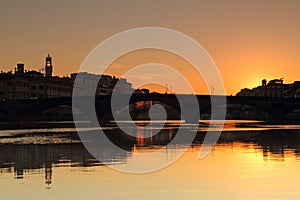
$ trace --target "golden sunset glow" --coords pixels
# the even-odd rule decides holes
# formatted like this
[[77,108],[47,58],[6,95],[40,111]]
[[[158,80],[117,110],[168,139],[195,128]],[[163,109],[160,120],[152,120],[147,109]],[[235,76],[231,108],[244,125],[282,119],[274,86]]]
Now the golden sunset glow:
[[[207,199],[218,199],[219,196],[230,198],[236,197],[242,194],[243,199],[251,199],[255,198],[273,200],[275,195],[288,195],[283,191],[297,191],[297,185],[299,177],[298,172],[294,158],[287,157],[284,162],[280,162],[275,159],[270,159],[268,162],[263,159],[262,152],[253,150],[251,144],[248,149],[243,143],[235,143],[230,146],[229,144],[221,145],[216,146],[214,151],[204,159],[198,159],[199,147],[195,146],[191,148],[178,160],[170,166],[154,173],[135,175],[124,173],[111,169],[107,166],[91,167],[71,167],[68,165],[57,167],[53,169],[55,185],[49,192],[40,186],[40,182],[41,175],[37,173],[32,173],[29,178],[22,180],[22,183],[14,184],[15,180],[11,179],[0,182],[1,188],[7,188],[1,194],[14,193],[15,198],[22,199],[30,199],[30,192],[27,187],[35,187],[35,195],[42,198],[46,195],[53,195],[54,191],[68,194],[68,198],[77,199],[83,199],[88,195],[93,198],[112,198],[117,199],[127,196],[134,196],[134,199],[146,198],[161,197],[176,199],[182,199],[190,195],[194,199],[201,197]],[[171,156],[172,152],[167,152],[166,155]],[[192,193],[186,188],[192,188]],[[154,193],[157,189],[160,193]],[[238,195],[237,191],[243,191]],[[6,178],[7,174],[1,177]]]
[[[179,56],[165,51],[149,49],[145,50],[135,51],[122,56],[113,63],[108,69],[106,73],[110,74],[114,74],[119,77],[121,77],[127,72],[135,67],[148,63],[153,63],[154,66],[156,62],[157,63],[162,64],[166,66],[169,66],[172,70],[176,70],[191,86],[195,92],[193,93],[201,93],[203,94],[208,93],[206,85],[203,79],[199,73],[195,69],[191,64]],[[183,93],[188,90],[184,86],[181,81],[176,80],[177,76],[171,76],[171,74],[162,73],[162,71],[152,71],[151,74],[147,73],[143,74],[141,72],[138,76],[140,77],[129,77],[128,80],[134,82],[138,80],[138,79],[145,80],[149,79],[149,81],[157,79],[165,84],[147,84],[143,87],[149,87],[153,91],[162,92],[166,92],[166,83],[168,88],[168,93],[171,93],[171,87],[174,92],[178,93]]]
[[213,200],[239,199],[244,200],[299,200],[300,160],[300,0],[92,0],[0,0],[0,196],[0,200],[64,199],[75,200],[89,199],[128,200],[192,200],[196,199]]
[[[38,70],[43,67],[45,55],[50,52],[53,57],[54,67],[54,73],[61,76],[76,72],[84,59],[95,46],[112,35],[132,28],[152,26],[170,28],[181,32],[193,38],[207,50],[219,68],[224,82],[227,95],[236,94],[241,88],[258,86],[262,79],[284,78],[285,83],[300,79],[299,70],[300,63],[299,58],[300,52],[299,1],[266,0],[242,1],[233,0],[225,1],[191,1],[187,2],[181,1],[165,1],[158,3],[139,1],[101,1],[88,4],[83,1],[74,3],[66,2],[40,2],[31,0],[28,2],[1,2],[0,15],[1,29],[0,66],[2,71],[13,70],[17,62],[25,62],[25,68]],[[141,58],[136,57],[124,58],[113,62],[120,67],[116,70],[108,70],[113,75],[118,75],[129,66],[134,66],[139,63],[160,61],[182,71],[193,84],[197,93],[207,93],[207,89],[203,82],[197,82],[192,71],[185,71],[186,66],[178,63],[176,59],[161,54],[162,60],[151,53]],[[185,92],[178,88],[178,92]]]

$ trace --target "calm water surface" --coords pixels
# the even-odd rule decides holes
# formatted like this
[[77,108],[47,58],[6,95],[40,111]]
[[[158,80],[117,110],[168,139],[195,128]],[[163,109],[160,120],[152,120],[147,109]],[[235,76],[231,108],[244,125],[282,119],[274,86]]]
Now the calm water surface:
[[[121,165],[154,149],[160,148],[171,140],[176,132],[176,124],[172,123],[157,135],[151,135],[155,126],[147,128],[140,127],[136,130],[137,138],[128,140],[124,147],[128,152],[124,154],[119,154],[112,150],[105,149],[105,163],[97,162],[80,142],[73,128],[18,130],[0,130],[0,199],[86,199],[215,199],[300,199],[298,184],[300,177],[300,127],[296,125],[265,125],[254,122],[228,121],[218,143],[208,156],[200,160],[198,156],[202,140],[205,135],[207,124],[202,124],[193,145],[185,152],[181,158],[171,165],[158,171],[144,174],[131,174],[117,171],[107,166]],[[178,144],[162,152],[160,156],[167,160],[183,150],[183,144]],[[112,127],[106,127],[108,132],[116,133],[120,131]],[[157,162],[156,158],[152,158],[151,162]],[[190,125],[185,125],[185,129],[189,129]],[[150,136],[146,139],[140,136]]]

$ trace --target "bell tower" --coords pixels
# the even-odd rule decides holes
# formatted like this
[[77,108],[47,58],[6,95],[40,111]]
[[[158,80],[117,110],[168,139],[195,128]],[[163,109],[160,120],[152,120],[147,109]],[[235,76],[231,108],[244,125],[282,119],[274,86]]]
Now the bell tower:
[[47,58],[46,56],[46,60],[45,71],[46,77],[52,77],[52,72],[53,68],[52,63],[52,57],[48,54]]

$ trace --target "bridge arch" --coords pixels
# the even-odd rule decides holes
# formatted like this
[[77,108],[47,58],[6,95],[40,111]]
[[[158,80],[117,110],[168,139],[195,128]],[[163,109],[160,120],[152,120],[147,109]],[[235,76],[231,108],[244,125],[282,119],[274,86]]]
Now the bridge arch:
[[[257,118],[257,117],[259,113],[259,119],[262,120],[266,120],[270,118],[271,114],[267,111],[264,109],[262,109],[258,106],[252,104],[238,103],[230,103],[226,104],[220,104],[216,107],[226,106],[226,119],[252,119]],[[211,106],[205,106],[200,108],[200,114],[201,118],[206,119],[211,117]]]
[[288,109],[286,109],[285,114],[284,116],[286,120],[291,120],[295,121],[296,119],[300,119],[300,105],[296,105],[298,106],[294,106]]
[[[129,107],[131,119],[137,119],[139,114],[146,113],[148,113],[152,105],[159,104],[164,107],[167,113],[168,119],[175,119],[175,116],[177,114],[178,117],[176,119],[180,118],[180,116],[181,112],[179,103],[177,98],[175,102],[171,102],[166,99],[154,98],[151,97],[147,98],[139,96],[135,96],[133,95],[129,102],[123,102],[117,105],[116,105],[115,109],[118,111],[125,110],[125,107]],[[104,123],[106,123],[113,119],[113,116],[111,106],[111,102],[109,101],[107,106],[101,106],[101,104],[96,105],[96,109],[97,117],[101,120],[99,121],[104,121]],[[147,106],[142,107],[144,108],[136,108],[136,104],[142,102],[149,102]],[[176,113],[172,114],[172,110],[174,110],[178,113]],[[149,117],[149,115],[147,119],[151,119]]]
[[88,113],[85,113],[84,110],[73,108],[72,107],[72,100],[73,99],[65,97],[67,98],[54,98],[37,100],[36,102],[33,101],[28,107],[20,112],[18,118],[19,122],[24,125],[33,123],[34,120],[55,120],[55,118],[58,120],[73,120],[72,110],[78,111],[76,113],[86,116],[85,118],[88,119]]

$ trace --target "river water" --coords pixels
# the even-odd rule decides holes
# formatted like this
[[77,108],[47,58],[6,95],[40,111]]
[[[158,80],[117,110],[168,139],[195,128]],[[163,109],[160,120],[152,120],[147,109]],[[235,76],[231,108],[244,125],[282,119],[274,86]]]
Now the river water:
[[[300,199],[300,192],[298,186],[300,166],[300,125],[269,125],[254,121],[227,121],[219,141],[209,154],[205,158],[199,159],[199,152],[202,142],[207,130],[207,122],[202,122],[194,142],[185,152],[186,144],[177,144],[160,151],[148,161],[147,153],[161,148],[174,138],[177,128],[177,122],[172,121],[160,133],[153,135],[153,131],[158,125],[152,125],[148,127],[139,126],[136,130],[136,138],[123,138],[125,153],[118,153],[110,149],[104,149],[102,163],[94,158],[81,142],[74,128],[63,128],[4,130],[0,130],[0,199],[73,199],[176,199]],[[138,174],[122,172],[111,168],[126,164],[138,157],[144,160],[147,165],[165,160],[169,160],[182,153],[181,157],[169,166],[153,172]],[[113,126],[102,128],[110,134],[122,135],[120,130]],[[126,126],[131,127],[130,123],[123,122]],[[193,130],[189,125],[184,128]],[[89,126],[85,130],[89,132]]]

